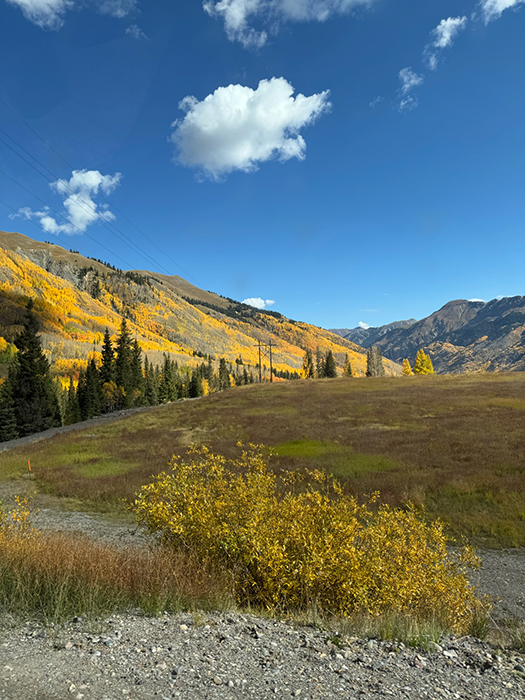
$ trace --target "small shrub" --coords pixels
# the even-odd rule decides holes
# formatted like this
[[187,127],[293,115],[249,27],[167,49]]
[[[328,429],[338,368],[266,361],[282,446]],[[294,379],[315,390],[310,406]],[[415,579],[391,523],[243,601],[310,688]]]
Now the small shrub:
[[171,472],[160,473],[153,482],[143,487],[132,504],[138,523],[159,534],[164,543],[225,566],[234,576],[236,597],[241,604],[253,604],[284,611],[313,609],[336,615],[402,613],[408,612],[423,620],[439,619],[447,628],[460,632],[467,629],[482,607],[466,577],[467,566],[476,566],[477,560],[467,546],[456,555],[449,554],[441,522],[426,524],[411,506],[403,510],[383,505],[376,507],[377,493],[365,506],[344,492],[338,481],[322,472],[308,472],[310,483],[297,484],[302,478],[296,471],[280,478],[268,471],[262,447],[253,445],[238,458],[230,460],[214,454],[206,447],[191,447],[188,459],[173,457]]

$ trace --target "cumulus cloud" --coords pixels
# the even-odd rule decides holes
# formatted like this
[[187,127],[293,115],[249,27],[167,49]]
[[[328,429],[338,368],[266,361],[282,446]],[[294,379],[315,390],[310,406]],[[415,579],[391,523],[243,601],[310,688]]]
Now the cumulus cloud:
[[[57,30],[63,25],[66,12],[73,9],[80,9],[86,4],[80,0],[7,0],[7,2],[20,8],[27,19],[42,29]],[[92,0],[91,3],[98,12],[120,18],[125,16],[137,6],[139,0]]]
[[263,30],[256,30],[251,25],[252,20],[259,20],[263,26],[274,27],[284,21],[324,21],[333,15],[347,13],[359,6],[372,4],[373,0],[205,0],[203,4],[204,10],[211,16],[223,20],[228,38],[232,41],[239,41],[246,47],[257,47],[263,46],[267,39],[267,32]]
[[299,130],[308,126],[331,107],[327,91],[307,97],[301,94],[293,98],[294,88],[283,77],[261,80],[256,90],[240,85],[221,87],[201,101],[191,96],[185,97],[179,104],[179,108],[185,111],[186,115],[172,124],[174,130],[170,137],[177,150],[176,161],[185,166],[199,169],[208,177],[217,180],[222,176],[235,170],[248,172],[257,170],[259,163],[275,158],[284,161],[294,158],[301,160],[305,158],[306,144]]
[[146,40],[148,37],[141,28],[134,24],[126,28],[125,33],[126,34],[137,40]]
[[398,91],[398,97],[397,108],[400,112],[413,110],[418,104],[417,98],[413,96],[412,91],[424,82],[423,76],[416,74],[409,66],[400,70],[398,75],[401,82],[401,86]]
[[244,299],[242,303],[249,305],[262,310],[266,308],[275,304],[275,301],[270,299],[265,300],[261,298],[258,297],[254,298],[250,298]]
[[461,17],[450,17],[443,19],[435,29],[431,32],[432,40],[425,48],[424,53],[424,57],[429,66],[432,70],[436,70],[439,60],[439,53],[444,49],[452,46],[454,40],[458,33],[466,28],[468,20],[466,16]]
[[8,3],[20,7],[25,17],[30,21],[43,29],[56,30],[62,26],[65,13],[74,6],[73,0],[7,0]]
[[364,322],[360,321],[358,324],[358,328],[359,327],[366,330],[367,328],[368,330],[371,326],[368,324]]
[[108,209],[108,204],[99,205],[93,200],[97,195],[102,194],[108,195],[120,184],[121,174],[109,175],[102,175],[98,170],[74,170],[69,180],[60,179],[50,185],[55,192],[64,198],[63,204],[65,211],[63,218],[66,223],[60,223],[51,215],[48,206],[40,211],[33,211],[27,207],[20,209],[18,215],[28,219],[37,219],[46,233],[57,234],[61,233],[72,234],[85,232],[88,226],[98,221],[110,221],[116,218]]
[[482,15],[486,24],[487,24],[491,21],[498,19],[505,10],[510,8],[517,7],[525,2],[525,0],[480,0],[480,4]]

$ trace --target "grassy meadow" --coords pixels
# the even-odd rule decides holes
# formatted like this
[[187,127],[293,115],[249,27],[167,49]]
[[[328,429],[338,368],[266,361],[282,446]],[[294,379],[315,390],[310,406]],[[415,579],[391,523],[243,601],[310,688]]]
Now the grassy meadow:
[[67,506],[108,512],[125,511],[123,499],[129,499],[154,475],[166,469],[172,455],[184,453],[191,443],[205,443],[214,451],[231,457],[238,453],[237,441],[261,443],[273,449],[270,465],[273,469],[320,468],[336,474],[357,497],[380,490],[381,500],[396,506],[411,501],[426,508],[429,518],[442,517],[450,534],[467,537],[482,546],[524,546],[525,538],[525,373],[386,378],[318,380],[244,386],[200,399],[171,404],[16,449],[0,454],[0,480],[24,479],[27,473],[27,459],[31,460],[34,482],[40,492],[62,498]]

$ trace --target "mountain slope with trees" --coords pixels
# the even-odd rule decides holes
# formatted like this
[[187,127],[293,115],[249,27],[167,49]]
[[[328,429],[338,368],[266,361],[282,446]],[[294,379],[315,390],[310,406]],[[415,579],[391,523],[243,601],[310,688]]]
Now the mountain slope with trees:
[[[275,312],[257,309],[200,289],[177,276],[170,277],[145,271],[123,271],[103,261],[90,259],[73,250],[68,251],[55,244],[38,242],[20,234],[0,232],[0,375],[5,375],[9,356],[16,352],[13,342],[22,330],[27,301],[33,298],[33,310],[38,320],[40,341],[54,372],[68,377],[87,370],[91,358],[98,365],[101,361],[106,327],[113,342],[117,341],[122,319],[126,319],[128,331],[152,366],[162,366],[165,352],[178,364],[197,365],[202,358],[210,356],[217,365],[221,357],[228,363],[249,369],[256,374],[259,357],[258,343],[272,344],[272,363],[277,376],[300,372],[306,350],[319,351],[324,356],[331,350],[337,372],[341,375],[347,355],[356,376],[366,373],[366,356],[362,348],[326,330],[304,323],[291,320]],[[386,374],[400,374],[400,366],[385,359]],[[269,378],[269,357],[262,355],[263,377]]]

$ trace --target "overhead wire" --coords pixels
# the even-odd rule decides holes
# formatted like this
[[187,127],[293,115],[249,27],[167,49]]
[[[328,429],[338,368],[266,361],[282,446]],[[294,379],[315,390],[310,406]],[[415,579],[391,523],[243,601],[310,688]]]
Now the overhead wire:
[[[117,207],[106,195],[102,195],[103,199],[111,205],[113,209],[117,212],[130,224],[149,242],[153,245],[171,262],[184,273],[184,275],[198,284],[195,279],[174,260],[152,239]],[[0,102],[30,131],[48,148],[66,164],[73,172],[74,166],[70,164],[66,158],[61,154],[32,127],[7,103],[0,97]],[[44,165],[43,167],[50,172]],[[76,171],[80,173],[81,171]]]
[[[113,251],[90,235],[78,229],[80,233],[83,233],[88,238],[96,243],[109,253],[114,256],[126,265],[132,267],[129,262],[125,260]],[[0,173],[9,179],[40,202],[47,206],[43,200],[0,168]],[[28,221],[36,226],[46,233],[48,233],[43,226],[34,221],[28,217],[23,217]],[[0,201],[3,205],[10,209],[19,216],[22,216],[18,210],[2,200]],[[49,210],[65,220],[64,215],[50,207]]]
[[[161,268],[170,276],[170,272],[165,267],[142,249],[117,228],[113,223],[98,217],[98,219],[106,229],[132,246],[141,254],[146,257],[156,266]],[[0,137],[0,144],[1,142],[51,184],[54,184],[53,180],[43,173],[32,163],[19,153],[13,147]],[[76,201],[87,205],[79,207],[84,211],[92,215],[96,210],[84,199],[70,187],[67,181],[61,180],[63,184],[71,194],[75,196]],[[56,182],[60,179],[36,158],[20,145],[17,141],[7,134],[7,135],[19,148],[25,152],[41,167],[49,172],[54,177]],[[70,225],[75,226],[80,233],[86,233],[77,226],[68,221]],[[0,129],[4,133],[4,131]]]

